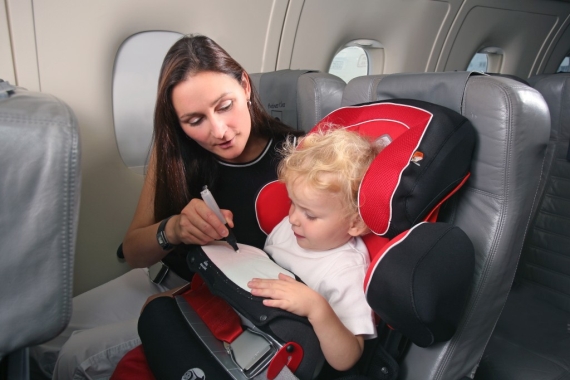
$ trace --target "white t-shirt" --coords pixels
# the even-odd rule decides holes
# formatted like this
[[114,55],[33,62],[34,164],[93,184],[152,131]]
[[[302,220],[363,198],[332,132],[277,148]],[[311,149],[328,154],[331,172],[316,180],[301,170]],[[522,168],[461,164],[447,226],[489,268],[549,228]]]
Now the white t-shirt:
[[321,251],[306,250],[298,245],[287,216],[274,229],[267,238],[264,249],[279,265],[295,274],[308,286],[324,297],[329,303],[345,327],[355,335],[364,335],[365,340],[377,336],[372,311],[365,298],[363,287],[366,271],[370,262],[367,249],[361,238],[353,238],[348,242],[340,247],[331,250]]

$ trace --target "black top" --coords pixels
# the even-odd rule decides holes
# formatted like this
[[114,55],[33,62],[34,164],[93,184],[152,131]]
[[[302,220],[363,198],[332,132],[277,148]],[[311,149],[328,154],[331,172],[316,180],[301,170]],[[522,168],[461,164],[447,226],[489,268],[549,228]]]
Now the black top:
[[[239,243],[251,245],[259,248],[263,248],[267,235],[260,229],[255,212],[255,201],[260,190],[267,184],[277,179],[277,166],[280,160],[279,152],[276,148],[282,145],[284,138],[272,138],[262,153],[253,161],[241,164],[232,164],[218,160],[218,179],[216,185],[210,189],[213,196],[220,208],[232,211],[234,224],[233,231]],[[186,248],[182,246],[177,248],[162,260],[179,275],[189,281],[193,274],[187,267],[185,258],[186,254]]]

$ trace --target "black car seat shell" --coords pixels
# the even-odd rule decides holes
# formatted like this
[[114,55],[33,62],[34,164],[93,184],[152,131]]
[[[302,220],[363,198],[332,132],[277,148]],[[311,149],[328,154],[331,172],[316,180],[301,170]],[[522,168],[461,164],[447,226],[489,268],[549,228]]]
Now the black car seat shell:
[[445,379],[456,380],[474,373],[506,300],[514,275],[537,192],[542,163],[548,141],[550,119],[547,106],[542,96],[534,89],[511,79],[461,72],[442,73],[395,74],[355,78],[346,85],[342,105],[394,98],[407,98],[427,101],[447,107],[458,112],[471,121],[477,131],[477,144],[471,169],[472,175],[465,185],[447,204],[440,214],[440,220],[458,226],[470,237],[475,249],[475,273],[469,298],[458,329],[451,340],[425,348],[412,344],[402,361],[400,378],[408,380]]
[[570,161],[568,156],[570,131],[570,73],[533,76],[529,81],[543,96],[549,107],[551,118],[550,140],[540,179],[540,196],[523,249],[514,284],[476,375],[476,379],[563,380],[570,379]]

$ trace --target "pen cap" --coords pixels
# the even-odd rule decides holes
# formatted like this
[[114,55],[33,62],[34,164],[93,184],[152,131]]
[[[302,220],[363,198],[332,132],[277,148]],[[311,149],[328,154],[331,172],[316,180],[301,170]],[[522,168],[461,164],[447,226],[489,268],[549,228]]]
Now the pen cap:
[[211,193],[207,187],[208,186],[204,186],[203,190],[201,192],[201,196],[204,201],[208,207],[212,210],[223,224],[227,223],[224,216],[222,214],[219,207],[216,202]]

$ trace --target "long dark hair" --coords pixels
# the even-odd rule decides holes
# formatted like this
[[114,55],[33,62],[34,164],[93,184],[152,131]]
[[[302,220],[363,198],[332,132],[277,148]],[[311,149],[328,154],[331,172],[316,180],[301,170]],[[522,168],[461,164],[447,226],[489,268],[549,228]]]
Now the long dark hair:
[[215,186],[217,171],[216,157],[187,136],[181,127],[171,99],[174,87],[188,78],[201,72],[218,72],[233,76],[241,86],[243,77],[250,82],[251,92],[251,135],[271,138],[290,134],[299,135],[303,132],[297,131],[274,119],[266,113],[251,82],[249,77],[241,65],[234,60],[228,53],[211,39],[204,36],[185,36],[176,42],[167,53],[162,65],[159,82],[154,118],[154,145],[156,161],[156,177],[154,207],[154,216],[157,221],[180,212],[192,198],[199,197],[199,193],[203,185]]

